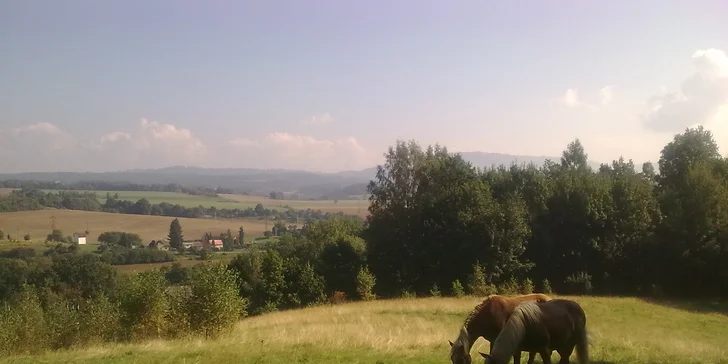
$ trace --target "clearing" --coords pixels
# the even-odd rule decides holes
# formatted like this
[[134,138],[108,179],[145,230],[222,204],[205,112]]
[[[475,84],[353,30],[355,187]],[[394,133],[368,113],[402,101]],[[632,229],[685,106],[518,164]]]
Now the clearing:
[[269,209],[284,209],[288,207],[298,210],[304,210],[308,209],[334,213],[339,212],[349,215],[356,215],[364,217],[368,215],[368,211],[369,203],[368,199],[342,200],[273,200],[267,197],[231,194],[225,194],[221,196],[227,199],[249,204],[255,205],[259,203]]
[[[314,363],[329,364],[350,363],[423,364],[448,363],[449,341],[455,339],[459,328],[467,314],[480,300],[472,298],[430,298],[374,301],[279,312],[241,320],[232,333],[215,340],[194,339],[169,341],[158,340],[135,344],[110,344],[92,348],[55,352],[37,356],[20,356],[4,358],[3,363],[214,363],[218,364],[233,363]],[[574,297],[586,310],[591,339],[590,360],[593,364],[700,363],[728,363],[728,318],[725,308],[702,303],[694,303],[700,312],[630,298]],[[488,343],[480,338],[473,349],[474,363],[483,363],[476,350],[487,351]],[[558,354],[554,353],[553,360],[558,360]],[[525,364],[527,354],[521,357]],[[572,364],[577,359],[572,355]]]

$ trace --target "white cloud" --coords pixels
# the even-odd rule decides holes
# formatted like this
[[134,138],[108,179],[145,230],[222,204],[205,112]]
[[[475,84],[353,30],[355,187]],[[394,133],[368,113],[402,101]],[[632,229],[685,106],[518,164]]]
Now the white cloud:
[[580,104],[578,93],[578,90],[570,88],[571,89],[567,89],[563,96],[559,99],[560,102],[566,106],[570,108],[575,108],[579,106]]
[[208,153],[205,146],[190,130],[173,125],[141,119],[135,131],[116,131],[88,140],[73,135],[53,124],[45,122],[10,129],[6,132],[0,131],[0,166],[4,172],[49,171],[84,171],[117,170],[133,168],[154,168],[180,164],[187,165],[204,163]]
[[328,112],[320,114],[314,115],[302,121],[302,124],[307,125],[321,125],[330,123],[334,121],[334,119]]
[[103,135],[100,139],[100,144],[110,143],[117,142],[123,140],[130,140],[131,138],[131,134],[123,132],[120,132],[116,131],[118,132],[114,132],[107,134]]
[[245,161],[247,166],[262,168],[277,166],[282,168],[315,170],[322,171],[334,171],[355,169],[371,167],[377,163],[376,155],[360,144],[355,138],[349,137],[330,139],[317,139],[310,136],[293,134],[284,132],[273,132],[259,140],[241,139],[233,139],[228,144],[240,153],[235,153],[244,156],[248,155],[255,157]]
[[599,94],[601,104],[606,106],[610,104],[613,98],[613,93],[614,87],[613,85],[609,85],[600,89]]
[[693,55],[693,64],[696,69],[695,73],[683,81],[679,90],[651,97],[648,101],[647,112],[644,118],[644,123],[647,128],[659,132],[682,132],[684,128],[693,125],[710,123],[714,119],[721,108],[728,104],[728,58],[723,51],[715,49],[697,50]]

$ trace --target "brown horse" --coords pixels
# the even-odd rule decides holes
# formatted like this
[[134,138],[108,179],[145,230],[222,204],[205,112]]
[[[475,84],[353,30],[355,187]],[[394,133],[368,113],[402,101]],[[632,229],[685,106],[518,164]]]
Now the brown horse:
[[[470,349],[475,341],[481,336],[491,344],[491,351],[494,342],[505,325],[508,319],[520,303],[532,301],[541,302],[546,302],[552,300],[549,296],[542,294],[529,294],[520,296],[510,297],[498,295],[492,295],[488,297],[473,309],[466,319],[460,331],[459,336],[455,343],[450,341],[451,348],[450,355],[453,364],[468,364],[472,362],[470,354]],[[513,354],[514,362],[516,364],[520,363],[521,352],[518,351]],[[535,352],[529,352],[528,364],[532,364],[535,356]]]
[[490,354],[480,353],[485,359],[485,364],[507,364],[514,352],[525,350],[532,352],[538,352],[541,356],[544,364],[551,364],[551,352],[556,350],[561,357],[560,364],[569,364],[569,358],[575,348],[579,364],[584,364],[588,363],[588,346],[585,313],[579,304],[571,300],[561,299],[555,299],[547,302],[525,302],[517,306],[491,348]]

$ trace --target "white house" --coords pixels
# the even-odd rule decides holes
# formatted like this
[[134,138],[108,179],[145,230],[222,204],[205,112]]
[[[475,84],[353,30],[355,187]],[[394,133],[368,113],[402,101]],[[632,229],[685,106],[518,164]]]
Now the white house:
[[73,239],[74,243],[81,245],[85,245],[86,243],[86,234],[82,233],[74,233],[73,235]]

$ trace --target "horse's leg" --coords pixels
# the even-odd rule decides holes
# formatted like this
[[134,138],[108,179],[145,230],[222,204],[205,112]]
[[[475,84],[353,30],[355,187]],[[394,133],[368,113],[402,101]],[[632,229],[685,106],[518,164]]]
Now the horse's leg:
[[532,364],[534,363],[535,355],[536,357],[536,352],[530,351],[529,352],[528,364]]
[[574,346],[571,346],[571,347],[556,351],[559,353],[559,354],[561,358],[560,359],[559,364],[569,364],[570,362],[570,357],[574,349]]
[[551,352],[548,348],[544,348],[539,351],[543,364],[551,364]]
[[521,354],[521,353],[520,349],[517,349],[513,356],[514,362],[514,364],[520,364]]

